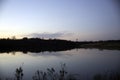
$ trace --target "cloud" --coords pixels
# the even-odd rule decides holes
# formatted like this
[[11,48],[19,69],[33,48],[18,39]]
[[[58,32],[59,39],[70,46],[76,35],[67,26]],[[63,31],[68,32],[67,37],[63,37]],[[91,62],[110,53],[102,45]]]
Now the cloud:
[[43,38],[60,38],[61,39],[68,36],[73,35],[73,33],[62,32],[50,33],[47,32],[43,33],[32,33],[24,36],[30,37],[34,37]]

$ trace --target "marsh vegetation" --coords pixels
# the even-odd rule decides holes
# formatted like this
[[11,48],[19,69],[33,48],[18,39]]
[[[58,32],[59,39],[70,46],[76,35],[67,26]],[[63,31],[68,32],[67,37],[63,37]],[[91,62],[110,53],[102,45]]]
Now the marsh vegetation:
[[[39,70],[35,71],[35,72],[33,76],[28,76],[31,77],[31,80],[83,80],[79,78],[80,76],[80,75],[73,73],[69,73],[66,69],[66,65],[65,64],[61,64],[61,69],[58,71],[57,72],[55,68],[47,68],[46,71]],[[118,72],[106,72],[108,73],[100,74],[96,74],[92,77],[93,78],[89,80],[120,80],[120,73]],[[16,68],[15,74],[13,78],[8,78],[8,77],[4,79],[0,78],[0,80],[26,80],[24,79],[24,75],[25,75],[22,67],[17,67],[19,68]]]

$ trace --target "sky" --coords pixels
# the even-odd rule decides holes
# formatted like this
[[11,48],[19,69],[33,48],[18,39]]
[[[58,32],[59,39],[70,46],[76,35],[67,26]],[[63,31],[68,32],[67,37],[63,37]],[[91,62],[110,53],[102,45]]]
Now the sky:
[[15,38],[30,37],[49,38],[56,38],[61,39],[74,40],[78,39],[79,41],[88,40],[113,40],[120,39],[120,1],[118,0],[4,0],[2,1],[0,0],[0,38],[10,38],[13,36],[17,37]]

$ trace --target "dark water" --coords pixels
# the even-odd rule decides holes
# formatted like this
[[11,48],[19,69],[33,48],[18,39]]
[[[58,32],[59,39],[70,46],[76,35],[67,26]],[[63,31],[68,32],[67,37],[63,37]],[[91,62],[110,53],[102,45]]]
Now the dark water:
[[15,71],[16,68],[22,66],[24,75],[24,80],[32,80],[32,76],[36,73],[34,72],[39,69],[39,70],[46,71],[47,67],[48,68],[54,67],[57,71],[59,71],[61,62],[66,64],[66,68],[67,72],[73,74],[78,74],[76,75],[78,79],[79,80],[93,80],[93,76],[97,74],[104,74],[110,72],[120,72],[120,51],[114,50],[106,50],[88,49],[75,49],[73,50],[64,51],[56,52],[49,52],[33,53],[29,53],[25,54],[21,52],[2,53],[0,53],[0,74],[1,78],[12,77],[14,77]]

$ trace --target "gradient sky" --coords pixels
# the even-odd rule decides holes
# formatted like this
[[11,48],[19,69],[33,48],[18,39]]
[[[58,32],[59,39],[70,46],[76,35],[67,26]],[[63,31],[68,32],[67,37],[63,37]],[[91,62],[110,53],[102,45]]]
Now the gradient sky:
[[66,39],[73,40],[77,40],[75,39],[82,40],[105,40],[116,39],[120,39],[120,19],[119,10],[120,12],[119,0],[117,3],[117,0],[7,0],[3,0],[3,2],[4,3],[0,4],[0,38],[5,38],[15,36],[18,38],[26,36],[29,37],[35,37],[54,38]]

